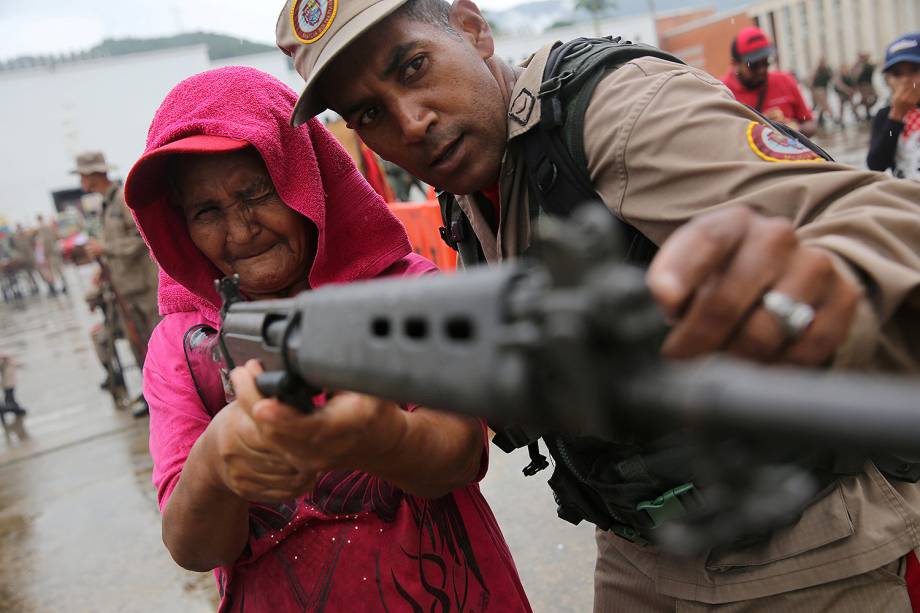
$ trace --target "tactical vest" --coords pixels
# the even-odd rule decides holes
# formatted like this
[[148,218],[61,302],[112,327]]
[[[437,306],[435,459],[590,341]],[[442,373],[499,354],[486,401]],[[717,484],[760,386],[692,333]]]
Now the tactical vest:
[[[557,502],[559,517],[576,524],[583,519],[635,542],[646,542],[657,525],[698,508],[702,500],[689,469],[700,452],[697,442],[677,431],[666,435],[627,435],[615,442],[543,433],[543,440],[556,464],[549,482]],[[587,202],[603,203],[590,181],[583,143],[585,113],[597,84],[610,71],[631,60],[648,55],[683,65],[681,59],[650,46],[609,37],[588,39],[582,38],[557,46],[550,52],[537,98],[540,105],[540,124],[508,143],[522,156],[528,175],[528,203],[533,229],[540,215],[568,216],[576,205]],[[486,260],[470,223],[451,193],[439,193],[442,218],[441,237],[450,247],[458,251],[463,266],[477,265]],[[814,455],[795,457],[795,461],[816,474],[819,483],[828,487],[840,476],[860,473],[866,459],[863,455]],[[518,429],[499,429],[494,442],[506,452],[528,445],[532,462],[523,471],[530,476],[549,465],[536,446],[540,434]],[[657,246],[633,227],[617,218],[629,246],[625,260],[646,267],[657,252]],[[874,459],[883,472],[900,480],[920,480],[920,464],[907,464],[895,458]],[[762,122],[811,149],[822,158],[831,161],[831,156],[803,135],[758,113]]]

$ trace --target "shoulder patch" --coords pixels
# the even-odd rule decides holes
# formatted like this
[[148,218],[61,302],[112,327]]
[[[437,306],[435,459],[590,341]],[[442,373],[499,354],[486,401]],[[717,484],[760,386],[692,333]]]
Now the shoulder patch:
[[825,160],[796,139],[791,138],[769,126],[752,120],[747,130],[747,137],[748,143],[754,153],[764,160],[772,162],[817,162]]
[[290,17],[292,28],[295,36],[302,44],[310,44],[320,39],[330,27],[337,13],[338,0],[297,0],[291,5]]
[[535,104],[535,97],[528,89],[524,88],[519,93],[512,102],[508,115],[512,119],[521,125],[526,125],[529,120]]

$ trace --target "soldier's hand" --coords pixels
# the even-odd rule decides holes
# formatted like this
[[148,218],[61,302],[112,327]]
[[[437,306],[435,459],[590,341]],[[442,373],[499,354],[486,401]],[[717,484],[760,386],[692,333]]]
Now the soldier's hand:
[[85,245],[84,248],[88,256],[93,259],[101,257],[103,255],[104,251],[102,244],[98,241],[94,239],[90,239]]
[[[832,255],[822,249],[801,245],[787,220],[762,216],[738,206],[701,215],[677,230],[664,244],[650,267],[647,280],[654,297],[674,325],[662,348],[665,357],[689,358],[721,350],[743,357],[769,362],[779,361],[804,365],[818,365],[827,361],[846,339],[862,292],[855,281],[835,268]],[[768,291],[778,292],[792,300],[811,306],[814,313],[813,321],[797,334],[790,334],[781,317],[765,308],[763,298]]]

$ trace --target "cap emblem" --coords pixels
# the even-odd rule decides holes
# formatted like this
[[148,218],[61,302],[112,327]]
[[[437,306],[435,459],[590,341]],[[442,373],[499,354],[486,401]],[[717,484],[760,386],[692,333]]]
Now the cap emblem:
[[789,137],[770,127],[758,122],[750,122],[747,131],[748,144],[757,156],[764,160],[772,162],[821,162],[826,161],[796,139]]
[[907,39],[903,39],[891,44],[888,49],[888,54],[892,54],[919,46],[917,40]]
[[327,31],[331,25],[337,12],[338,0],[296,0],[292,5],[290,15],[292,29],[296,38],[303,44],[311,44],[320,39]]

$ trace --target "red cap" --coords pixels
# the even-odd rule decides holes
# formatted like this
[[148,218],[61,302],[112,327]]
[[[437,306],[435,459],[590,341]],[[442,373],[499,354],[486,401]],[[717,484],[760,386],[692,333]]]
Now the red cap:
[[168,186],[165,178],[166,164],[169,156],[179,154],[208,154],[227,153],[244,149],[251,145],[248,141],[222,136],[200,134],[186,137],[146,151],[129,172],[125,185],[125,198],[129,207],[133,209],[141,208],[159,200]]
[[751,26],[741,30],[735,38],[732,44],[732,52],[735,59],[748,63],[756,62],[769,57],[774,54],[774,49],[768,37],[764,31],[759,28]]

